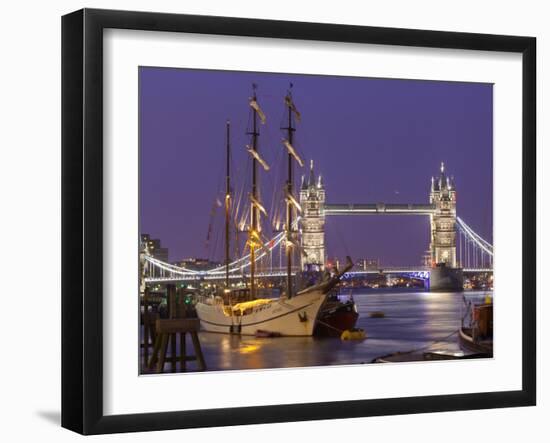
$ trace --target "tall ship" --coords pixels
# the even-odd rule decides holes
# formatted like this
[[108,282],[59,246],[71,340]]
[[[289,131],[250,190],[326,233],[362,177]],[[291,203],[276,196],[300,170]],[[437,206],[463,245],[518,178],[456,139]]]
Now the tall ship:
[[269,166],[261,154],[259,142],[259,122],[266,124],[266,117],[259,105],[255,85],[253,85],[253,96],[248,100],[252,116],[251,128],[247,133],[250,138],[250,144],[246,146],[252,160],[251,183],[249,198],[249,207],[250,217],[246,244],[250,260],[250,264],[247,287],[234,289],[230,284],[230,260],[229,253],[230,231],[230,215],[232,202],[230,160],[230,143],[229,122],[227,123],[226,146],[225,232],[225,282],[223,290],[199,297],[195,307],[203,330],[212,332],[251,335],[265,334],[272,336],[312,336],[319,316],[328,295],[338,284],[342,275],[352,267],[351,259],[342,271],[318,283],[299,291],[295,291],[293,281],[293,252],[298,246],[296,239],[297,214],[302,210],[294,195],[293,182],[294,163],[303,166],[303,162],[294,148],[293,143],[295,129],[294,118],[301,118],[292,99],[291,87],[284,99],[286,114],[284,129],[287,135],[282,141],[282,147],[286,153],[287,179],[285,189],[286,216],[285,225],[286,282],[284,290],[275,298],[259,298],[256,263],[265,246],[262,240],[261,216],[267,216],[267,212],[261,202],[260,189],[260,171],[269,172]]

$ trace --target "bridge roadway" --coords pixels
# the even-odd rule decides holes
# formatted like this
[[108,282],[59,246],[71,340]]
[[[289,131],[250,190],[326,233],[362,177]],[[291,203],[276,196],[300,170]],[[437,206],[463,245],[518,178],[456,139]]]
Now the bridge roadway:
[[325,216],[344,215],[421,215],[430,215],[435,213],[435,205],[431,204],[397,204],[375,203],[369,204],[325,204]]
[[[187,276],[170,276],[148,277],[144,279],[146,283],[158,283],[163,284],[187,281],[213,281],[225,279],[225,274],[191,274]],[[394,267],[392,268],[353,271],[346,273],[346,276],[372,275],[381,273],[384,274],[414,274],[429,273],[431,268],[419,267]],[[286,269],[275,270],[256,274],[257,278],[265,278],[286,277]],[[462,272],[469,273],[478,273],[493,272],[493,268],[465,268]],[[241,274],[233,273],[228,277],[232,280],[245,279],[250,277],[249,274]]]

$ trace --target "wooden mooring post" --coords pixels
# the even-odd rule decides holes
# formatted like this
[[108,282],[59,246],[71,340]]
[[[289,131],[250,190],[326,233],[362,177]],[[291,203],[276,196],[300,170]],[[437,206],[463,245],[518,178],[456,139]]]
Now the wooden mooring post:
[[[180,371],[186,371],[188,361],[198,361],[198,371],[206,371],[206,364],[198,336],[200,325],[199,319],[190,318],[188,319],[158,319],[156,322],[156,330],[157,334],[151,358],[148,365],[148,369],[157,373],[163,373],[167,357],[168,344],[171,343],[170,364],[171,372],[176,372],[177,368],[177,363],[180,362]],[[186,334],[190,334],[195,354],[191,355],[186,355]],[[180,351],[178,356],[177,351],[177,341],[179,335]]]
[[153,306],[151,302],[149,288],[146,288],[142,301],[143,309],[142,317],[143,331],[143,339],[140,347],[143,349],[143,360],[142,367],[146,369],[149,359],[149,348],[153,346],[156,338],[156,333],[155,328],[156,320],[160,318],[159,313],[153,311]]
[[[181,371],[187,371],[187,362],[192,361],[197,361],[199,371],[206,370],[206,364],[202,351],[198,335],[200,328],[200,320],[196,318],[186,318],[187,314],[187,309],[183,305],[185,302],[177,290],[175,285],[167,284],[166,290],[168,313],[168,318],[166,319],[156,317],[154,323],[154,328],[156,335],[152,354],[145,366],[148,370],[160,373],[164,371],[164,367],[167,359],[168,347],[170,344],[170,368],[171,372],[177,372],[177,363],[179,362]],[[186,337],[189,333],[194,351],[194,355],[187,355],[186,346]],[[178,352],[178,340],[179,342],[179,355]]]

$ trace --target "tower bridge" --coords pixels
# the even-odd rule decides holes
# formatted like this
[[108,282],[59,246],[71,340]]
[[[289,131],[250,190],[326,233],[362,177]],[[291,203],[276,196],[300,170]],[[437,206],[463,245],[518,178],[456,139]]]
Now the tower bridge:
[[[325,227],[326,217],[341,216],[380,215],[392,215],[423,216],[428,217],[430,230],[429,261],[426,266],[420,265],[407,266],[401,269],[388,268],[366,271],[353,271],[348,274],[352,277],[368,273],[419,273],[430,278],[430,289],[462,289],[463,272],[490,272],[492,268],[493,246],[479,235],[458,216],[456,210],[456,192],[454,180],[446,175],[444,163],[441,164],[438,178],[432,177],[426,203],[400,203],[335,204],[326,202],[326,192],[321,175],[315,174],[312,161],[307,179],[303,176],[300,191],[301,216],[291,224],[293,229],[299,228],[301,259],[294,272],[317,270],[323,272],[327,259],[325,237]],[[246,255],[228,264],[204,271],[193,270],[167,263],[142,252],[142,280],[146,285],[167,282],[209,280],[219,280],[228,272],[231,279],[239,280],[247,275],[252,261],[271,260],[267,271],[258,273],[258,277],[277,278],[284,274],[283,270],[275,267],[272,258],[274,249],[287,247],[286,240],[286,231],[281,231],[258,248],[259,253],[253,257]]]
[[[367,215],[417,215],[429,217],[430,227],[430,264],[432,268],[432,286],[452,289],[462,285],[462,270],[457,258],[457,228],[463,231],[467,230],[467,226],[456,215],[456,191],[453,177],[446,176],[444,163],[441,163],[439,178],[431,178],[430,191],[428,195],[428,203],[412,203],[402,204],[388,203],[346,204],[331,204],[326,202],[326,194],[321,175],[316,176],[311,162],[309,177],[302,179],[300,202],[302,209],[301,230],[302,270],[323,270],[326,262],[325,233],[325,219],[332,216]],[[485,253],[492,257],[492,246],[476,234],[476,238]],[[468,234],[474,233],[469,229]]]

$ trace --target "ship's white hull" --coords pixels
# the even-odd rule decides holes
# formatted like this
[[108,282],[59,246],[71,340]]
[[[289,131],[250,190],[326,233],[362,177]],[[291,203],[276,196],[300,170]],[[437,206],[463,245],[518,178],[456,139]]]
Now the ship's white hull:
[[255,335],[259,330],[286,336],[312,336],[318,314],[327,296],[320,290],[313,290],[293,297],[289,299],[284,298],[276,299],[272,302],[255,308],[252,312],[246,315],[228,315],[222,304],[212,304],[200,302],[196,304],[196,310],[201,323],[201,328],[206,331],[224,333],[239,333],[243,335]]

